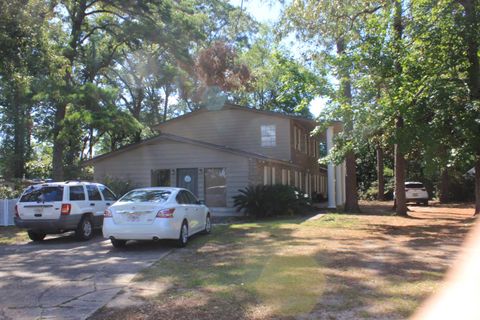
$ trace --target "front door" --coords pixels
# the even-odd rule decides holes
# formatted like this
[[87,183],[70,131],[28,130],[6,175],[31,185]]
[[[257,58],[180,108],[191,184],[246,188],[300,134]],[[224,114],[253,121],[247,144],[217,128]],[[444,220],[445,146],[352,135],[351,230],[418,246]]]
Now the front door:
[[196,168],[183,168],[181,169],[177,169],[177,187],[184,188],[189,190],[195,195],[198,197],[198,169]]

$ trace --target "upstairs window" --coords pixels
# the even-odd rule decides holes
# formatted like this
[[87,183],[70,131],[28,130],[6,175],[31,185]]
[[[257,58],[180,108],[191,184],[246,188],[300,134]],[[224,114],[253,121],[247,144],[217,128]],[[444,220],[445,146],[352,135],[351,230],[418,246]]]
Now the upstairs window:
[[264,147],[275,147],[276,145],[276,126],[274,125],[262,125],[261,128],[261,146]]
[[294,129],[294,147],[295,149],[300,151],[301,149],[301,136],[302,134],[301,129],[295,126]]

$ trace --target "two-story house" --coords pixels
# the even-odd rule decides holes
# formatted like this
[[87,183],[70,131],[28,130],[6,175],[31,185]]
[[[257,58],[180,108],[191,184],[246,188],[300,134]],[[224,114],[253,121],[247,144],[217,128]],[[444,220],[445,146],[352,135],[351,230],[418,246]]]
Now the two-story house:
[[[278,113],[253,109],[227,103],[220,110],[211,110],[203,108],[159,124],[154,128],[160,133],[156,137],[125,147],[110,153],[98,156],[88,161],[86,165],[93,165],[95,179],[100,182],[107,176],[128,180],[139,186],[175,186],[187,188],[195,194],[218,214],[226,214],[233,213],[233,196],[238,194],[238,190],[254,184],[274,184],[278,183],[292,185],[311,195],[321,194],[325,198],[329,193],[330,207],[344,203],[344,166],[329,166],[328,170],[318,164],[320,153],[320,139],[328,138],[327,145],[331,147],[333,134],[341,130],[340,124],[336,124],[328,129],[326,134],[319,137],[311,137],[310,133],[316,127],[316,122],[310,119]],[[328,172],[331,180],[327,184]]]

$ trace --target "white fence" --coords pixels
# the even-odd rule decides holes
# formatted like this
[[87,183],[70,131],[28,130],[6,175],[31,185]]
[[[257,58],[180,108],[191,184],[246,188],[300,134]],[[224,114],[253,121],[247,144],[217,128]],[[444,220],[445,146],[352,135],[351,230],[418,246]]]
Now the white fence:
[[3,199],[5,200],[0,200],[0,226],[7,226],[14,225],[14,215],[15,205],[17,201],[17,199]]

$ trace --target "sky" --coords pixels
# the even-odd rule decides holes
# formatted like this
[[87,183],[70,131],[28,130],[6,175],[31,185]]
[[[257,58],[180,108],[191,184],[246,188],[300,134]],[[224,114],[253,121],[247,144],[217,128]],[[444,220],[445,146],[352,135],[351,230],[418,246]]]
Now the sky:
[[[276,22],[279,18],[281,13],[281,4],[276,1],[247,0],[243,0],[243,9],[247,12],[257,20],[264,23],[272,23]],[[309,108],[313,115],[318,116],[326,102],[326,99],[320,97],[316,97],[311,103]],[[242,0],[228,0],[232,5],[240,7],[242,3]]]

